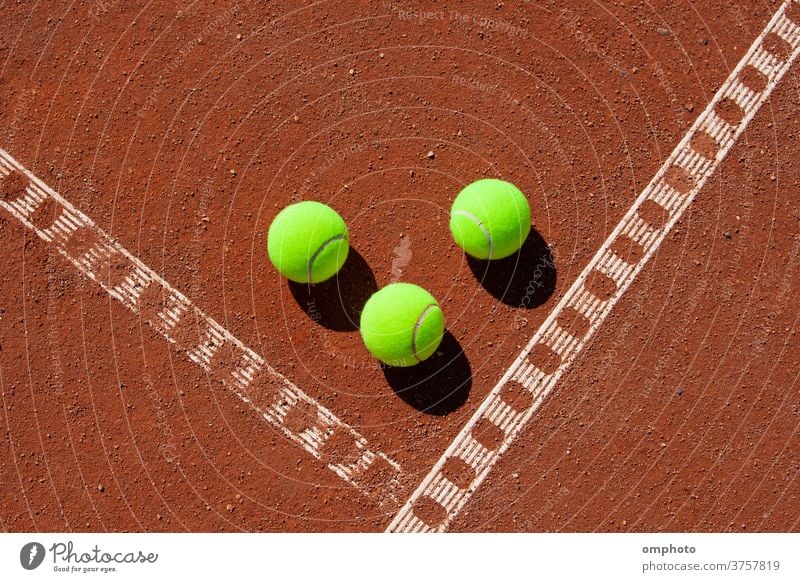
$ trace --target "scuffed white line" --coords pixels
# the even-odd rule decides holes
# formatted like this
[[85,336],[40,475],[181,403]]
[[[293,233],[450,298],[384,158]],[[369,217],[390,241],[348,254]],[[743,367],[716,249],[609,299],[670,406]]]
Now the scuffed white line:
[[[790,1],[783,3],[709,104],[637,199],[632,207],[610,235],[518,357],[389,524],[387,532],[445,531],[528,422],[594,334],[700,191],[796,58],[800,52],[800,28],[783,16]],[[523,376],[534,378],[521,384],[534,395],[534,402],[510,427],[503,441],[494,452],[484,448],[484,454],[477,456],[471,445],[475,440],[471,433],[480,420],[493,421],[495,401],[505,385]],[[568,353],[554,373],[548,374],[531,372],[528,356],[537,344],[544,343],[553,323],[566,307],[572,307],[585,315],[591,323],[587,332]],[[600,266],[607,267],[612,247],[621,234],[627,234],[644,248],[644,256],[629,270],[606,269],[615,273],[616,291],[607,301],[591,297],[584,286],[588,276]],[[441,500],[442,481],[447,480],[442,471],[444,464],[453,457],[461,458],[475,469],[475,476],[464,489],[448,481],[448,498],[443,506],[447,516],[441,524],[428,525],[413,512],[414,504],[422,497],[433,503]],[[674,196],[663,207],[669,214],[669,219],[660,229],[645,225],[637,213],[646,200],[665,203],[658,195],[665,186]],[[720,149],[708,164],[683,164],[686,158],[695,154],[690,145],[691,140],[698,131],[704,131],[716,139]],[[668,169],[677,164],[686,169],[695,180],[694,186],[683,195],[666,186],[664,179]],[[775,31],[791,45],[792,53],[784,62],[766,53],[762,46],[765,35]],[[743,108],[744,116],[738,124],[731,126],[714,113],[714,107],[725,97],[738,102]],[[763,91],[757,94],[743,87],[739,80],[740,73],[748,65],[755,66],[767,76],[767,83]]]
[[[384,506],[390,502],[392,510],[398,506],[395,490],[399,485],[400,465],[383,453],[369,450],[365,439],[353,429],[271,367],[259,356],[123,247],[68,201],[41,181],[4,150],[0,149],[0,176],[3,180],[14,170],[28,178],[29,185],[19,199],[0,202],[2,207],[45,241],[50,243],[82,273],[99,284],[112,296],[133,312],[142,315],[146,311],[138,304],[142,294],[151,285],[160,286],[163,300],[157,314],[149,314],[147,322],[197,364],[219,379],[244,402],[253,408],[291,441],[319,460],[338,476]],[[346,464],[334,457],[340,452],[334,450],[330,458],[323,459],[321,448],[335,431],[345,431],[358,449],[365,450],[357,462]],[[311,410],[316,410],[316,417],[309,416],[310,426],[298,433],[283,423],[290,408],[301,403]],[[395,471],[382,488],[366,487],[367,471],[376,459],[383,459]],[[41,229],[30,220],[31,215],[48,198],[58,203],[60,212],[48,228]],[[93,231],[98,241],[89,249],[82,249],[78,257],[70,253],[68,245],[73,234],[82,229]],[[268,390],[258,395],[259,405],[241,391],[253,388],[259,373],[269,376]],[[185,316],[197,319],[196,334],[186,333],[190,340],[184,341],[176,332]],[[108,261],[126,275],[114,277],[119,282],[111,286],[100,274]],[[223,367],[214,356],[226,344],[234,358],[233,369]],[[287,401],[288,407],[279,407],[276,414],[259,407],[263,402]]]

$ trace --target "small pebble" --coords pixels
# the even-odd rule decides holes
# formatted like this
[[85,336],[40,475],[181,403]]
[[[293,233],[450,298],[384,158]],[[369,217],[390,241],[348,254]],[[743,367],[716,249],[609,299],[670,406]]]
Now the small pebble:
[[105,487],[101,484],[100,483],[97,487],[98,491],[100,492],[104,492]]
[[236,39],[238,40],[242,40],[243,37],[241,33],[237,34]]
[[352,67],[349,71],[349,75],[351,75],[351,76],[355,74],[355,71]]
[[429,159],[435,159],[435,154],[433,151],[430,151],[426,154],[426,158]]
[[732,236],[731,232],[727,231],[724,233],[723,234],[724,238],[729,240],[733,237]]
[[669,35],[669,30],[665,28],[657,28],[657,33],[663,36],[665,36]]

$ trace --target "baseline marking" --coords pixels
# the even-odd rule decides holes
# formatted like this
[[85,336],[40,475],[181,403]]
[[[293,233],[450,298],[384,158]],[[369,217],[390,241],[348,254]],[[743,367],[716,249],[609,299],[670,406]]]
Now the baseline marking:
[[[616,304],[665,239],[787,71],[800,52],[800,6],[795,2],[785,1],[696,121],[521,353],[387,527],[388,532],[445,531],[554,388],[558,381],[602,324]],[[472,478],[456,484],[446,477],[443,468],[448,461],[472,472]],[[576,318],[585,318],[584,333],[578,338],[566,330]],[[518,392],[528,392],[529,406],[519,406]],[[778,49],[784,44],[790,51],[788,55]],[[620,252],[625,249],[639,249],[636,253]]]
[[[101,229],[89,218],[25,168],[4,150],[0,148],[0,205],[43,240],[52,245],[84,275],[104,288],[112,297],[137,314],[194,362],[223,384],[290,440],[323,463],[339,477],[382,505],[396,508],[399,502],[396,495],[401,470],[399,464],[382,453],[370,449],[365,438],[275,370],[263,358],[245,345]],[[338,447],[328,453],[324,445],[333,439]],[[285,422],[291,415],[292,423]]]

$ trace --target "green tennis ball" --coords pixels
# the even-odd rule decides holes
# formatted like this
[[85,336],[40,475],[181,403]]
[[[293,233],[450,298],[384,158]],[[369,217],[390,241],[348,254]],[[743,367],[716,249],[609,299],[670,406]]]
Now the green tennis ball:
[[481,179],[465,187],[455,199],[451,211],[450,228],[455,242],[468,254],[479,259],[500,259],[510,256],[520,249],[528,235],[531,227],[531,216],[529,204],[522,192],[513,184],[497,179]]
[[317,283],[327,280],[339,271],[346,259],[349,251],[348,230],[342,217],[330,207],[316,201],[303,201],[284,208],[273,221],[268,230],[267,245],[269,258],[279,272],[292,281],[300,283]]
[[369,352],[378,359],[388,365],[402,367],[412,366],[429,358],[436,350],[440,344],[444,333],[445,323],[443,312],[434,297],[426,290],[416,285],[405,283],[395,283],[387,286],[372,295],[363,308],[360,321],[360,333]]

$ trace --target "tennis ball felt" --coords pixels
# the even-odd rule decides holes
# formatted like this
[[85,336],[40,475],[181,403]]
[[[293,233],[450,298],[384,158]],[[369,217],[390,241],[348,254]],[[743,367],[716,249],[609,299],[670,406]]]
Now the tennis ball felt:
[[342,217],[330,207],[315,201],[303,201],[286,207],[276,217],[268,229],[267,244],[269,258],[279,272],[292,281],[300,283],[318,283],[330,278],[339,271],[346,259],[349,251],[348,230]]
[[373,356],[388,365],[400,367],[412,366],[430,357],[440,345],[444,332],[445,322],[443,313],[434,297],[426,290],[416,285],[405,283],[395,283],[387,286],[372,295],[363,308],[360,321],[360,333],[367,348]]
[[451,209],[450,228],[455,242],[468,254],[479,259],[500,259],[510,256],[519,250],[530,232],[531,224],[530,206],[522,192],[513,184],[497,179],[481,179],[465,187],[456,198]]

